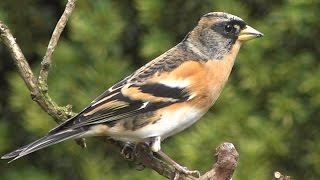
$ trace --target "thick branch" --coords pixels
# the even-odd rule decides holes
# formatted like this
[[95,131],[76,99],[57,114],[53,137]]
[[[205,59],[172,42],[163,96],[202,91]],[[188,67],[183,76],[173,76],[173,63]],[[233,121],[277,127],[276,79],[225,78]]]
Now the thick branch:
[[213,167],[213,169],[209,171],[199,178],[199,180],[227,180],[231,179],[234,171],[237,166],[237,162],[239,157],[239,155],[234,146],[232,143],[226,143],[228,142],[221,144],[216,150],[215,159],[216,157],[216,162]]
[[[153,155],[149,148],[147,144],[141,143],[136,145],[135,148],[126,146],[126,144],[119,142],[116,144],[122,148],[122,153],[127,160],[134,161],[137,163],[141,164],[145,167],[150,168],[157,172],[161,175],[169,179],[173,179],[175,178],[181,180],[186,180],[197,179],[190,175],[181,174],[177,175],[174,167],[162,161]],[[228,180],[232,178],[233,173],[237,166],[237,163],[239,156],[233,144],[227,142],[220,145],[216,148],[216,152],[215,157],[216,161],[212,169],[205,173],[205,174],[198,178],[198,180]]]
[[72,13],[75,7],[76,0],[68,0],[65,10],[62,15],[57,24],[53,32],[50,40],[48,45],[46,53],[41,63],[41,68],[39,76],[39,84],[45,89],[47,89],[47,82],[49,71],[52,61],[52,55],[54,51],[59,39],[61,34],[65,27],[68,20]]
[[150,149],[148,145],[144,143],[140,143],[134,146],[128,147],[127,148],[125,143],[117,142],[117,144],[122,150],[121,152],[126,160],[131,161],[135,161],[139,166],[140,164],[139,170],[141,170],[145,168],[146,167],[150,168],[157,172],[161,175],[169,179],[173,179],[175,176],[175,170],[173,166],[171,166],[164,162],[154,156]]

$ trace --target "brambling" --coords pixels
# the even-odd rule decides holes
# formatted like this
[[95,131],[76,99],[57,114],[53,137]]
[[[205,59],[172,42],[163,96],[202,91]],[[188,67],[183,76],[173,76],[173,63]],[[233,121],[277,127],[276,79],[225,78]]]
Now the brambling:
[[92,136],[106,136],[121,141],[133,143],[147,142],[152,151],[159,154],[163,159],[170,163],[180,172],[189,174],[195,171],[189,171],[174,161],[161,151],[161,142],[168,137],[178,133],[195,123],[209,110],[218,98],[228,78],[242,42],[261,37],[264,35],[249,26],[239,17],[222,12],[211,12],[202,17],[195,28],[178,44],[111,87],[98,97],[88,106],[75,116],[53,129],[45,136],[23,147],[1,157],[3,159],[12,159],[10,162],[38,150],[69,139],[74,139]]

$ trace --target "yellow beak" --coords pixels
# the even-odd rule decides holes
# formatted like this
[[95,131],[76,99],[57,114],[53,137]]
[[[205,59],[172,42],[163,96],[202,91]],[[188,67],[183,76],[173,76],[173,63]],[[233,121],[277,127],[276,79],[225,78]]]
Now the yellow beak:
[[244,29],[240,31],[238,39],[239,41],[244,42],[254,39],[259,38],[265,36],[262,33],[247,25],[246,26]]

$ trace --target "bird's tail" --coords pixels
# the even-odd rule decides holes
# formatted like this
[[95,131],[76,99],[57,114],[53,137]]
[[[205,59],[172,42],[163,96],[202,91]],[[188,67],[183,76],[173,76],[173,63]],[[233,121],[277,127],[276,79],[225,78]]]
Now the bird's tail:
[[65,130],[51,134],[50,133],[47,135],[27,145],[20,148],[1,157],[1,159],[13,159],[9,161],[9,163],[31,153],[44,148],[58,143],[66,140],[71,139],[80,138],[86,131],[83,130],[83,128],[78,128],[76,129],[71,129]]

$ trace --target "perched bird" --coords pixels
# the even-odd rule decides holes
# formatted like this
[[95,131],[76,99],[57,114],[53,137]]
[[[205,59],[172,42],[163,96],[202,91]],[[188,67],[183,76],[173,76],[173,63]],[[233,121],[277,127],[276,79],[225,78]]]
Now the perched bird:
[[152,151],[159,154],[162,158],[173,165],[180,172],[189,174],[194,172],[186,169],[174,161],[161,151],[161,141],[180,132],[193,124],[203,116],[215,102],[219,96],[229,76],[240,47],[243,42],[264,36],[263,34],[249,26],[239,17],[223,12],[211,12],[202,17],[195,28],[178,44],[111,87],[93,101],[84,109],[80,113],[53,129],[45,136],[23,147],[1,157],[3,159],[10,159],[15,160],[40,149],[66,140],[92,136],[107,136],[120,141],[135,143],[143,142],[148,143]]

